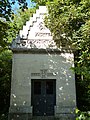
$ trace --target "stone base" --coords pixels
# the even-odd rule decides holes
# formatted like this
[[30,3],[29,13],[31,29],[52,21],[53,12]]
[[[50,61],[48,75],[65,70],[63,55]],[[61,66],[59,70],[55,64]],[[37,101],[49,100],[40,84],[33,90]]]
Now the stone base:
[[8,118],[8,120],[30,120],[28,119],[32,118],[32,115],[27,113],[9,113]]
[[9,113],[32,113],[32,106],[10,106],[9,111]]
[[71,115],[65,115],[67,114],[62,115],[62,114],[57,117],[53,116],[36,116],[34,117],[29,114],[23,114],[25,113],[21,114],[17,114],[13,113],[15,114],[9,114],[8,119],[9,120],[76,120],[76,117]]
[[9,113],[8,120],[76,120],[76,116],[73,114],[59,114],[57,118],[57,116],[34,116],[34,117],[30,114],[22,113],[16,114],[18,113]]
[[59,120],[76,120],[76,115],[74,114],[59,114],[58,117],[55,117]]
[[54,116],[37,116],[33,117],[30,119],[28,120],[59,120],[59,118],[57,118]]
[[75,107],[63,107],[57,106],[59,107],[55,106],[55,115],[53,116],[32,116],[32,106],[28,107],[21,107],[19,106],[13,107],[14,106],[10,107],[9,111],[8,120],[75,120],[76,119],[75,112]]
[[32,106],[27,107],[29,106],[10,106],[9,110],[8,119],[9,120],[29,120],[27,119],[31,118],[32,114]]
[[55,117],[59,119],[60,120],[76,120],[75,109],[77,107],[73,106],[55,106]]

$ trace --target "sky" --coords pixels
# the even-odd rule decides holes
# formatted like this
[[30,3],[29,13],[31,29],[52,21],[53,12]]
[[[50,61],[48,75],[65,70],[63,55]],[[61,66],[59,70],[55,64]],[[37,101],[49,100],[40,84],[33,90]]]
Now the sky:
[[26,0],[28,4],[28,7],[31,7],[33,5],[31,4],[35,4],[30,1],[32,0]]
[[[32,3],[31,0],[26,0],[28,4],[28,8],[31,8],[33,4],[34,6],[35,4],[36,3]],[[14,3],[16,4],[12,6],[12,8],[15,12],[19,7],[18,3]],[[10,1],[11,1],[12,0],[10,0]]]

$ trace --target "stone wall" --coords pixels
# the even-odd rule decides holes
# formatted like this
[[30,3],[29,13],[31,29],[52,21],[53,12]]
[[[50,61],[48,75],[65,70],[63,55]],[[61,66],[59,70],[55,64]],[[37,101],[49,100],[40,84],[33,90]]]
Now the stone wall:
[[[12,79],[11,86],[12,86],[11,91],[11,96],[9,113],[11,114],[14,113],[32,115],[32,111],[33,107],[31,105],[31,79],[56,79],[56,98],[55,115],[57,117],[66,114],[73,114],[76,106],[76,101],[75,82],[75,78],[74,73],[71,69],[72,66],[73,68],[74,62],[74,58],[73,54],[68,53],[54,54],[27,54],[19,53],[13,55],[12,75]],[[28,120],[28,118],[26,119]]]

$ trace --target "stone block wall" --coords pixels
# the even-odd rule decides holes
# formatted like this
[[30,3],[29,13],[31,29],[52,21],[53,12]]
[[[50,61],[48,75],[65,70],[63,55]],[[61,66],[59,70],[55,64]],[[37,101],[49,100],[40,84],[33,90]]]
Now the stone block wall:
[[[74,115],[74,111],[76,106],[76,98],[75,83],[75,79],[74,72],[69,68],[73,67],[74,63],[74,57],[72,52],[72,54],[68,53],[54,54],[40,54],[18,53],[13,55],[12,75],[11,90],[11,96],[9,113],[11,114],[15,113],[16,114],[21,114],[27,116],[25,119],[28,120],[28,115],[31,116],[32,116],[33,105],[32,107],[31,104],[31,79],[56,79],[56,98],[55,115],[56,117],[64,115],[68,114],[67,115],[68,117],[69,113],[71,116]],[[42,74],[42,70],[46,70],[45,74],[43,76]]]

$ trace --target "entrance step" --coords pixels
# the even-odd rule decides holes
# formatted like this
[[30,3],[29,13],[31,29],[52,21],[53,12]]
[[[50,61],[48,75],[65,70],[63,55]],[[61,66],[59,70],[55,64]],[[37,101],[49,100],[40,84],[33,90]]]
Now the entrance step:
[[53,116],[35,116],[37,117],[33,117],[27,120],[60,120],[60,119]]

